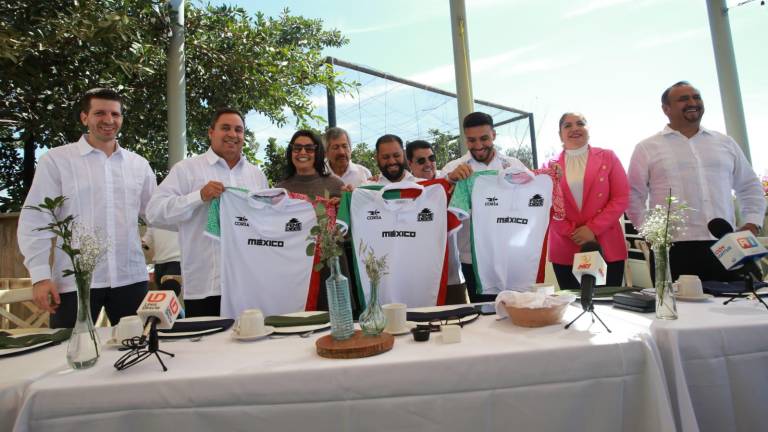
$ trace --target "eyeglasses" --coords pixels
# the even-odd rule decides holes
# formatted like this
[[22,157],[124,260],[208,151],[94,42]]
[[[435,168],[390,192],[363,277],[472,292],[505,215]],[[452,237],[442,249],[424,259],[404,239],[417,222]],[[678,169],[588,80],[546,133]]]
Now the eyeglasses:
[[421,157],[416,159],[415,162],[420,165],[422,165],[426,163],[427,162],[427,158],[430,162],[435,162],[436,160],[436,156],[433,154],[426,157]]
[[302,150],[309,154],[315,153],[317,148],[317,145],[313,144],[307,144],[303,145],[299,144],[292,144],[291,147],[291,151],[297,153],[301,153]]
[[459,327],[463,328],[463,323],[460,317],[456,316],[452,316],[442,319],[438,319],[436,318],[431,320],[426,324],[421,323],[416,326],[417,329],[427,330],[431,332],[440,332],[441,325],[447,325],[452,324],[459,325]]

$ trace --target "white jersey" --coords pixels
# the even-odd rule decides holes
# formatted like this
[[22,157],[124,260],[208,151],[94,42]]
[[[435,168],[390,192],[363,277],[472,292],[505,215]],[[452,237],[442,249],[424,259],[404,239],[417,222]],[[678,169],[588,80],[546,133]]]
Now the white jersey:
[[550,175],[537,175],[527,183],[519,184],[510,182],[509,177],[516,169],[501,171],[484,171],[473,174],[470,178],[458,182],[451,201],[451,208],[471,214],[470,231],[473,261],[478,292],[484,294],[496,294],[504,290],[526,291],[535,283],[549,221],[553,192],[553,183]]
[[301,311],[317,296],[316,287],[310,287],[314,257],[306,254],[310,229],[317,223],[315,212],[311,203],[301,199],[283,189],[269,189],[248,193],[241,190],[227,189],[218,201],[218,213],[216,204],[211,205],[206,233],[221,241],[221,283],[222,287],[221,316],[232,318],[239,316],[243,310],[255,308],[261,309],[265,316]]
[[446,242],[449,234],[461,227],[458,218],[447,210],[449,184],[443,180],[432,180],[419,184],[408,182],[394,183],[383,186],[366,186],[357,188],[351,193],[344,193],[338,216],[339,223],[350,228],[356,254],[355,261],[361,298],[369,302],[370,281],[359,253],[360,241],[372,249],[377,257],[387,256],[389,274],[383,276],[380,284],[379,299],[381,303],[404,303],[411,307],[432,306],[443,303],[445,299],[446,269]]

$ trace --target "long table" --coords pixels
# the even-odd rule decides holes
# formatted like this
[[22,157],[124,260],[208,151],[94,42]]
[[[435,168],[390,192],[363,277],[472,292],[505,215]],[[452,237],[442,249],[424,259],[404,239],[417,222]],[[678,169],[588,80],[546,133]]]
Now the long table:
[[[246,343],[234,341],[227,332],[209,336],[198,342],[184,341],[161,344],[177,356],[166,361],[170,371],[163,373],[153,358],[120,373],[112,365],[121,352],[106,349],[96,367],[81,371],[62,370],[42,376],[27,385],[15,426],[16,431],[70,431],[95,430],[125,431],[144,430],[218,430],[419,431],[514,430],[667,431],[676,430],[659,354],[649,335],[635,329],[638,324],[615,317],[603,317],[614,332],[610,334],[583,317],[571,331],[555,326],[533,329],[520,328],[489,315],[465,326],[459,344],[444,344],[436,332],[428,343],[416,343],[409,335],[397,337],[393,351],[378,356],[354,360],[330,360],[316,356],[313,338],[290,337]],[[580,309],[569,307],[565,319],[574,318]],[[29,363],[38,363],[43,352],[29,355]]]

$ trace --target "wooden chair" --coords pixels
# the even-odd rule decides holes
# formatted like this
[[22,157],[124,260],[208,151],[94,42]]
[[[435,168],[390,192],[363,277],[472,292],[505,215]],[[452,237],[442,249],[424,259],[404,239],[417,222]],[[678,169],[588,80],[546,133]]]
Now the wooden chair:
[[0,278],[0,328],[9,329],[14,327],[25,328],[39,328],[48,326],[49,313],[40,309],[35,305],[33,300],[31,279],[27,278]]

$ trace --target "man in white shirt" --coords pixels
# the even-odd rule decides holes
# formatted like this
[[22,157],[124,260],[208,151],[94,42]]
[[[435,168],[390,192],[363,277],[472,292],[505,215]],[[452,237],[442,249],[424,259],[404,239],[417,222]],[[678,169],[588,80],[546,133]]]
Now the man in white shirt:
[[373,179],[375,183],[382,184],[386,184],[406,181],[415,182],[421,180],[408,171],[403,148],[403,142],[401,138],[392,134],[387,134],[378,138],[375,145],[376,153],[376,162],[382,174]]
[[220,246],[218,241],[204,235],[210,201],[223,193],[226,187],[238,187],[253,191],[268,188],[267,178],[260,169],[248,162],[242,154],[245,127],[243,115],[236,110],[224,108],[216,111],[208,132],[211,145],[206,153],[181,161],[175,165],[153,195],[148,205],[147,214],[150,224],[178,228],[180,245],[183,286],[187,316],[220,316],[221,292],[220,269]]
[[734,280],[738,277],[726,271],[709,249],[715,238],[708,232],[707,223],[714,218],[723,218],[734,226],[733,192],[739,201],[744,224],[737,229],[751,231],[757,235],[765,213],[766,204],[760,182],[738,145],[731,137],[699,126],[705,109],[699,90],[682,80],[665,90],[661,98],[663,111],[670,123],[660,132],[640,142],[634,150],[628,172],[630,191],[628,214],[633,224],[639,227],[644,223],[648,208],[665,205],[670,189],[673,195],[693,209],[687,212],[686,228],[675,236],[673,245],[670,249],[670,261],[673,280],[682,274],[698,275],[702,280]]
[[440,171],[436,169],[436,157],[433,151],[432,146],[429,142],[421,140],[416,140],[406,144],[406,157],[410,170],[415,177],[424,179],[431,180],[437,177],[442,177]]
[[[62,195],[67,197],[60,211],[61,218],[71,214],[77,223],[104,234],[110,245],[107,254],[93,271],[90,296],[92,318],[95,322],[103,305],[111,324],[116,325],[123,316],[134,315],[147,291],[147,272],[138,231],[138,217],[143,216],[147,204],[156,186],[155,175],[145,159],[119,146],[116,139],[122,124],[122,100],[119,94],[111,89],[98,88],[87,91],[81,100],[80,120],[88,131],[77,142],[51,149],[40,158],[32,185],[24,204],[37,206],[47,197],[53,198]],[[54,253],[53,269],[49,266],[52,232],[34,230],[52,221],[46,214],[22,208],[17,232],[20,248],[33,283],[34,300],[37,306],[51,313],[50,324],[52,328],[73,327],[76,320],[77,306],[76,288],[73,276],[63,277],[62,271],[72,267],[66,254],[57,247]]]
[[324,141],[326,148],[326,155],[327,163],[332,172],[342,179],[345,185],[350,185],[356,187],[365,182],[371,177],[371,172],[365,167],[351,161],[351,144],[348,133],[344,129],[337,127],[332,127],[327,130],[324,135]]
[[[475,112],[467,115],[463,121],[463,131],[468,153],[446,164],[442,170],[448,180],[454,182],[467,178],[475,171],[492,170],[501,170],[516,166],[522,171],[528,170],[518,159],[500,154],[493,145],[496,135],[492,117],[486,113]],[[470,301],[475,302],[490,301],[494,300],[495,296],[478,294],[473,271],[469,223],[464,223],[457,236],[458,258],[454,252],[449,256],[449,260],[461,260],[461,271],[465,280]]]

